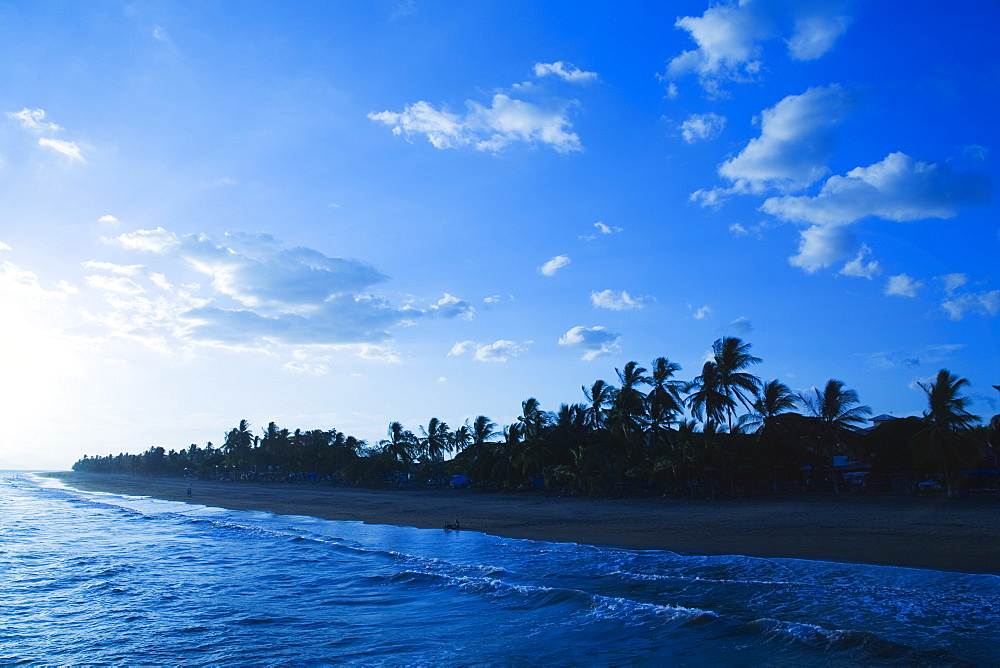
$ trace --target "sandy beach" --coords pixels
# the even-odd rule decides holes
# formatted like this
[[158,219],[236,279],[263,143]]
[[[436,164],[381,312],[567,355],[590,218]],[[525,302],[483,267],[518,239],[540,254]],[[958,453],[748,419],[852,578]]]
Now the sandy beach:
[[262,510],[282,514],[438,529],[457,518],[463,529],[508,537],[642,549],[662,549],[687,554],[736,554],[760,557],[782,557],[899,566],[976,573],[1000,574],[1000,498],[947,499],[940,497],[850,495],[834,496],[778,496],[731,500],[655,498],[598,499],[557,497],[534,493],[504,494],[471,490],[384,490],[337,488],[320,485],[206,481],[65,472],[50,474],[75,488],[161,498],[240,510]]

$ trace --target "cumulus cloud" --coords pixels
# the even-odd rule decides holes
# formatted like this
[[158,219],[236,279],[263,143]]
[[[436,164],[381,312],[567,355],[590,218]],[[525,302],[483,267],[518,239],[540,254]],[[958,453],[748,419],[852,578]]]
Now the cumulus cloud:
[[[178,236],[162,228],[125,233],[115,239],[125,249],[155,253],[179,260],[200,274],[209,276],[214,294],[197,299],[184,288],[174,291],[162,273],[151,281],[162,291],[171,292],[156,299],[173,299],[169,335],[196,342],[209,342],[237,346],[260,345],[267,342],[310,345],[381,344],[390,337],[387,330],[413,317],[430,313],[451,317],[470,313],[471,305],[448,294],[427,312],[408,307],[396,308],[368,291],[385,277],[363,261],[329,256],[309,248],[287,248],[272,236],[232,234],[219,241],[205,235]],[[139,302],[113,304],[121,318],[141,307]],[[114,285],[104,278],[102,285]],[[112,266],[109,273],[119,273]]]
[[138,230],[120,235],[111,242],[116,242],[125,249],[161,253],[165,252],[181,243],[177,236],[161,227],[154,230]]
[[813,226],[800,231],[800,241],[797,253],[789,258],[790,264],[811,273],[849,258],[855,245],[855,237],[847,228],[836,226]]
[[947,219],[956,216],[962,209],[987,203],[990,198],[990,184],[985,178],[975,174],[954,172],[947,165],[917,161],[905,154],[897,152],[870,166],[854,168],[843,176],[830,176],[817,196],[781,196],[767,199],[760,209],[783,219],[822,225],[846,225],[869,216],[900,222],[931,218]]
[[579,137],[571,131],[572,125],[567,114],[571,103],[563,103],[555,108],[546,108],[499,93],[494,95],[490,108],[469,100],[464,115],[434,108],[429,102],[421,101],[405,106],[402,112],[385,111],[369,113],[367,118],[391,127],[394,134],[405,136],[408,140],[413,135],[425,135],[432,145],[439,149],[470,147],[483,151],[497,152],[516,142],[546,145],[562,153],[582,150]]
[[828,171],[826,164],[834,149],[835,129],[851,105],[851,95],[837,84],[824,87],[814,87],[801,94],[787,96],[774,106],[761,112],[761,135],[754,139],[735,157],[723,163],[718,169],[719,175],[732,182],[731,193],[761,193],[769,189],[789,192],[804,188],[824,177]]
[[556,76],[570,83],[586,83],[593,82],[598,80],[598,74],[595,72],[581,70],[569,63],[563,61],[559,61],[552,63],[536,63],[534,66],[535,77]]
[[592,302],[595,307],[613,310],[628,310],[642,308],[644,299],[631,297],[626,291],[615,292],[609,289],[599,292],[592,292],[590,296]]
[[57,289],[51,290],[44,287],[35,272],[24,269],[13,263],[6,260],[0,263],[0,297],[6,298],[19,297],[27,298],[34,302],[64,302],[69,295],[78,291],[76,287],[64,282],[58,284]]
[[836,41],[847,29],[851,22],[849,16],[817,13],[812,15],[803,16],[796,19],[794,32],[787,42],[789,53],[793,59],[803,61],[814,60],[820,58],[833,47]]
[[541,273],[546,276],[553,276],[559,269],[568,265],[571,261],[568,255],[559,255],[554,257],[538,268]]
[[[892,153],[883,160],[868,167],[858,167],[841,176],[830,177],[816,196],[785,196],[768,198],[759,209],[784,220],[811,224],[802,231],[798,254],[789,258],[792,264],[811,272],[839,261],[848,259],[854,251],[854,237],[847,227],[861,219],[872,216],[898,222],[932,218],[951,219],[964,209],[987,203],[990,198],[990,184],[985,178],[975,174],[956,173],[946,165],[917,161],[902,153]],[[862,266],[849,264],[851,269],[866,270]]]
[[906,274],[898,274],[890,277],[885,288],[884,293],[889,296],[895,296],[908,297],[912,298],[917,296],[917,292],[923,285],[923,283],[914,279]]
[[865,278],[870,280],[875,276],[881,273],[881,266],[879,262],[875,260],[865,261],[871,254],[871,249],[866,244],[862,244],[855,258],[845,264],[839,273],[846,276]]
[[942,281],[946,294],[951,295],[957,290],[965,285],[968,281],[968,275],[961,273],[953,273],[937,277]]
[[742,335],[747,334],[753,330],[752,324],[749,318],[745,316],[742,316],[729,323],[729,329],[733,332]]
[[109,224],[113,224],[119,222],[115,216],[108,214],[109,215],[104,215],[98,218],[98,222]]
[[700,16],[687,16],[676,19],[675,27],[688,32],[698,48],[684,52],[669,61],[665,79],[676,79],[694,73],[709,96],[723,96],[722,85],[725,81],[751,81],[757,79],[762,70],[762,43],[772,39],[784,39],[790,56],[796,60],[813,60],[827,53],[851,23],[841,2],[807,3],[791,0],[743,0],[739,2],[726,2],[713,5]]
[[567,331],[558,341],[559,345],[575,348],[582,351],[581,359],[585,361],[591,361],[600,357],[607,357],[619,350],[621,335],[610,331],[601,326],[590,327],[576,326]]
[[724,128],[727,120],[724,116],[709,112],[704,114],[692,114],[679,127],[684,141],[690,144],[697,141],[714,139],[720,135]]
[[692,316],[694,319],[701,320],[708,316],[714,310],[708,305],[703,305],[696,310]]
[[434,314],[446,318],[456,318],[471,319],[474,315],[475,310],[471,303],[465,300],[462,300],[446,292],[445,295],[435,304],[430,307],[430,311]]
[[994,316],[1000,313],[1000,289],[982,292],[957,294],[944,301],[941,306],[947,312],[950,319],[955,321],[962,320],[967,312],[973,312],[990,316]]
[[489,344],[482,344],[472,341],[466,341],[455,343],[448,356],[460,356],[471,352],[473,360],[484,362],[507,362],[510,357],[515,357],[526,352],[526,348],[522,345],[512,341],[501,339]]

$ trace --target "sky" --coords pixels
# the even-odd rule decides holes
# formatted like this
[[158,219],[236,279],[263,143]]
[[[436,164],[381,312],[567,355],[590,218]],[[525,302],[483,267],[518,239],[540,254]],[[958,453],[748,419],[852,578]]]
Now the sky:
[[482,413],[502,425],[515,421],[524,399],[536,396],[544,410],[586,400],[581,390],[634,360],[647,367],[661,355],[681,365],[680,380],[695,378],[717,337],[738,336],[763,360],[752,372],[805,393],[839,378],[878,414],[919,415],[926,406],[921,387],[943,367],[968,380],[972,413],[989,417],[1000,407],[1000,223],[997,206],[1000,88],[1000,5],[988,1],[953,4],[823,1],[550,2],[379,0],[298,2],[0,2],[0,468],[67,468],[81,456],[216,444],[243,418],[259,433],[272,421],[290,429],[336,429],[375,443],[395,419],[414,431],[434,416],[454,427]]

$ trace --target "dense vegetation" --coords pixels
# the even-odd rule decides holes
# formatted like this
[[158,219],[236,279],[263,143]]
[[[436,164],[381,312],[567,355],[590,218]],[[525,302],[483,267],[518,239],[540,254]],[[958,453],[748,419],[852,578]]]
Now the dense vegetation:
[[1000,415],[985,426],[967,410],[968,399],[961,394],[969,382],[942,369],[933,382],[921,385],[928,402],[922,418],[892,419],[866,429],[870,408],[840,380],[832,379],[811,394],[797,395],[778,379],[764,382],[749,370],[760,361],[740,338],[722,337],[713,344],[713,356],[690,382],[674,378],[681,367],[661,356],[646,369],[634,361],[617,370],[618,386],[599,380],[582,389],[587,403],[562,404],[556,412],[544,411],[535,397],[523,400],[517,422],[501,427],[484,415],[453,430],[435,416],[415,434],[396,421],[389,425],[386,438],[373,445],[333,429],[289,432],[271,422],[261,436],[254,435],[245,420],[228,432],[221,447],[194,445],[176,452],[156,446],[141,454],[83,458],[72,467],[79,471],[256,479],[328,481],[343,484],[443,484],[451,473],[464,473],[473,484],[504,491],[538,486],[564,493],[660,493],[726,496],[789,489],[825,488],[838,492],[850,476],[831,475],[833,457],[840,455],[870,463],[870,483],[938,477],[951,496],[969,468],[996,468]]

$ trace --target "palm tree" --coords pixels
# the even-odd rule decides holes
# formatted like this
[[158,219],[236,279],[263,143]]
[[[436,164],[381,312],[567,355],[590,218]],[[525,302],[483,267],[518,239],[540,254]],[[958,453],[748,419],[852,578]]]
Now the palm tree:
[[450,445],[453,451],[457,454],[462,452],[471,443],[472,439],[470,430],[467,424],[460,427],[450,434]]
[[[856,391],[845,389],[842,381],[830,378],[823,391],[815,389],[815,397],[800,394],[801,399],[811,414],[820,421],[820,450],[826,456],[831,458],[843,450],[844,438],[849,433],[858,432],[860,424],[865,423],[865,416],[872,414],[869,406],[860,405],[860,400]],[[835,494],[839,494],[836,473],[832,471],[831,475]]]
[[777,416],[793,411],[799,399],[792,392],[788,386],[778,380],[772,380],[762,385],[752,406],[753,411],[744,415],[737,421],[737,430],[756,433],[758,451],[766,443],[768,456],[772,488],[776,490],[777,484],[775,470],[775,454],[773,445],[781,430]]
[[666,429],[683,410],[680,394],[686,389],[687,383],[672,378],[676,372],[681,370],[681,366],[662,356],[653,361],[650,383],[652,388],[647,397],[650,425],[655,429]]
[[515,463],[523,475],[534,477],[540,474],[550,453],[543,435],[552,420],[551,414],[541,409],[538,401],[535,397],[530,397],[522,402],[522,415],[518,417],[519,432],[522,438],[515,457]]
[[249,466],[252,450],[253,436],[250,430],[250,423],[245,419],[240,421],[239,426],[227,433],[222,449],[224,451],[226,464],[236,468],[244,468]]
[[749,350],[751,345],[736,337],[722,337],[713,343],[714,360],[718,373],[718,387],[729,399],[727,410],[729,431],[732,431],[733,411],[736,399],[750,411],[749,397],[755,397],[760,384],[761,379],[743,370],[750,366],[762,362],[760,358],[750,355]]
[[540,405],[537,399],[533,397],[530,397],[522,402],[522,415],[518,417],[518,422],[520,426],[519,430],[524,441],[530,442],[539,440],[543,430],[550,422],[550,414],[541,410]]
[[379,440],[379,445],[382,449],[383,453],[390,456],[396,461],[408,465],[413,459],[414,451],[418,445],[416,438],[412,432],[405,429],[399,421],[390,422],[387,432],[388,439]]
[[597,380],[590,388],[582,387],[583,392],[586,398],[590,402],[590,406],[587,412],[587,423],[589,427],[596,430],[604,427],[606,422],[607,411],[614,401],[615,388],[606,384],[604,380]]
[[733,400],[722,390],[720,376],[717,365],[714,361],[706,361],[703,366],[702,373],[694,379],[689,388],[694,390],[685,400],[695,418],[705,425],[706,431],[710,426],[713,431],[721,424],[723,418],[731,407]]
[[[1000,413],[992,417],[989,423],[989,441],[994,450],[1000,450]],[[1000,391],[1000,385],[993,385],[994,389]]]
[[616,369],[621,385],[615,397],[610,415],[610,421],[613,437],[620,441],[624,448],[626,456],[635,455],[648,414],[645,394],[638,388],[643,385],[649,385],[653,380],[646,374],[647,370],[633,361],[629,361],[622,370]]
[[738,430],[757,433],[774,427],[774,419],[780,414],[788,412],[795,408],[799,398],[790,390],[788,386],[778,380],[772,380],[762,385],[755,400],[751,406],[752,411],[739,419],[737,425]]
[[474,420],[470,430],[473,445],[478,447],[492,439],[496,434],[497,425],[485,415],[479,415]]
[[961,378],[942,368],[938,373],[934,382],[928,384],[918,383],[927,396],[928,408],[924,413],[923,418],[926,424],[924,431],[929,438],[932,453],[937,451],[941,459],[948,497],[952,499],[954,495],[948,463],[949,456],[953,456],[951,447],[957,437],[977,423],[980,419],[965,410],[970,399],[959,396],[959,391],[970,383],[967,379]]
[[443,460],[444,454],[451,451],[451,446],[448,425],[436,417],[432,417],[429,422],[427,428],[421,427],[423,438],[419,439],[421,449],[423,454],[432,461],[439,462]]

